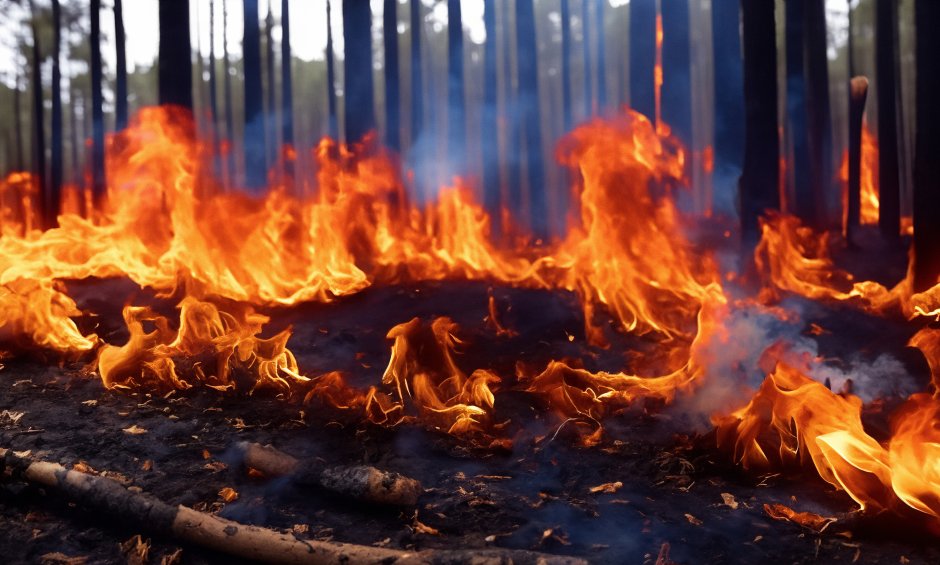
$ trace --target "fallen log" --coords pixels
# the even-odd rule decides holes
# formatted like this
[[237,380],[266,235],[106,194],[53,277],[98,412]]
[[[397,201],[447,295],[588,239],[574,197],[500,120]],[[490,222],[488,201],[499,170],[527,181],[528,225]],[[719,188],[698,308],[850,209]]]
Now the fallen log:
[[271,446],[248,442],[240,442],[237,446],[242,456],[243,464],[271,477],[289,476],[299,484],[314,485],[361,501],[398,506],[414,506],[423,492],[420,482],[395,472],[385,471],[367,465],[341,466],[325,466],[314,460],[300,460]]
[[67,469],[56,463],[34,460],[5,448],[0,448],[0,478],[19,480],[54,490],[67,500],[95,509],[110,519],[137,525],[155,535],[165,536],[235,557],[269,563],[300,565],[374,563],[410,565],[471,563],[475,565],[492,564],[536,564],[579,565],[587,562],[577,558],[544,554],[528,551],[494,549],[476,550],[435,550],[407,551],[343,543],[300,539],[271,529],[244,524],[194,510],[185,506],[172,506],[151,495],[130,491],[112,479]]

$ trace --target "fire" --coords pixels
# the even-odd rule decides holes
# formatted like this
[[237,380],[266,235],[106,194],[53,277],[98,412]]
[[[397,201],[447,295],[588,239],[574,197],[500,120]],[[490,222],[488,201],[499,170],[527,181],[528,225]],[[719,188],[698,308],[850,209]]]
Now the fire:
[[[861,201],[860,216],[860,224],[871,225],[877,224],[879,220],[878,166],[879,162],[879,150],[877,140],[874,134],[870,131],[867,122],[862,125],[860,180],[860,197]],[[843,153],[839,174],[840,181],[847,187],[849,175],[848,164],[848,150]]]

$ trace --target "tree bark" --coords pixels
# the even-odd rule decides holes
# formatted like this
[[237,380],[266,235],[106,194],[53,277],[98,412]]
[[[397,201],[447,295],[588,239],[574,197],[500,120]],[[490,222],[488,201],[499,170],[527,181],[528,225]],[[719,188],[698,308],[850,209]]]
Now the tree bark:
[[228,19],[227,0],[222,0],[223,16],[223,25],[222,29],[223,43],[223,64],[224,80],[223,84],[225,103],[225,119],[227,144],[228,148],[226,152],[228,179],[230,186],[235,184],[236,168],[234,146],[235,141],[233,100],[231,82],[231,69],[227,41],[227,29]]
[[161,105],[170,104],[193,110],[193,87],[189,16],[189,0],[159,0],[159,30],[160,36],[158,62],[159,101]]
[[740,172],[743,162],[745,132],[744,127],[743,74],[740,26],[740,0],[712,0],[712,15],[715,101],[714,114],[715,131],[714,136],[714,151],[715,169],[717,173]]
[[410,12],[411,56],[411,128],[410,137],[412,147],[417,143],[422,132],[423,126],[423,114],[424,110],[423,101],[423,74],[421,49],[423,22],[421,14],[421,0],[411,0],[409,4]]
[[662,53],[663,62],[662,109],[662,119],[671,129],[672,133],[688,147],[692,145],[691,57],[690,20],[689,2],[684,1],[669,3],[662,11],[663,40]]
[[940,43],[940,3],[929,0],[917,0],[915,5],[916,45],[916,109],[917,123],[915,143],[913,201],[914,224],[913,283],[913,292],[921,292],[937,284],[940,273],[940,162],[935,153],[940,144],[940,91]]
[[100,206],[106,194],[105,150],[104,141],[105,127],[103,109],[103,73],[100,40],[100,0],[91,0],[91,34],[90,38],[91,48],[91,100],[92,104],[91,117],[92,140],[91,149],[91,165],[92,195],[94,204]]
[[215,0],[210,0],[209,27],[209,85],[210,141],[212,150],[213,170],[216,176],[220,175],[221,171],[219,165],[219,154],[218,105],[217,100],[218,94],[218,90],[216,66],[215,45],[216,34],[215,31]]
[[25,171],[26,166],[24,157],[23,142],[22,109],[20,82],[20,74],[19,69],[16,69],[13,104],[14,104],[14,113],[15,157],[16,167],[18,171]]
[[654,80],[656,49],[656,0],[632,0],[630,4],[630,20],[629,27],[630,47],[629,51],[630,55],[629,69],[630,75],[630,104],[633,109],[645,115],[651,122],[655,121],[655,105],[656,107]]
[[538,238],[548,237],[550,222],[547,212],[545,173],[542,150],[542,140],[538,75],[538,53],[533,0],[516,0],[517,60],[518,83],[519,87],[518,100],[521,121],[523,127],[528,185],[530,226],[534,235]]
[[815,213],[807,218],[814,225],[820,228],[830,227],[831,221],[831,211],[837,209],[840,203],[839,192],[833,187],[832,162],[832,135],[830,117],[829,85],[827,47],[827,36],[824,1],[816,0],[804,0],[804,9],[805,57],[808,146],[809,150],[810,180],[814,203]]
[[466,149],[466,113],[465,106],[463,30],[460,0],[448,0],[448,127],[447,144],[451,172],[463,173]]
[[[79,121],[77,117],[77,110],[79,107],[84,108],[84,101],[78,94],[77,90],[70,85],[70,94],[69,98],[70,106],[69,119],[71,158],[72,169],[71,172],[71,179],[73,184],[77,187],[84,188],[83,184],[84,178],[83,171],[84,169],[81,157],[84,136],[79,134]],[[84,204],[84,199],[80,197],[80,202]]]
[[246,187],[253,190],[261,190],[266,186],[267,156],[265,137],[265,119],[262,83],[260,39],[260,26],[258,12],[258,0],[243,0],[244,33],[243,40],[244,90],[244,133],[243,138]]
[[486,41],[484,55],[484,87],[481,132],[483,167],[484,205],[491,218],[494,234],[501,234],[502,230],[500,181],[499,166],[499,133],[497,116],[498,106],[498,93],[496,29],[496,0],[486,0],[484,7],[484,23],[486,34]]
[[332,29],[331,8],[332,0],[326,0],[327,37],[326,55],[327,69],[328,118],[328,135],[335,140],[339,140],[338,114],[336,94],[335,59],[332,35]]
[[793,201],[787,208],[808,224],[814,224],[816,219],[816,203],[810,176],[810,156],[808,142],[807,119],[807,84],[805,68],[805,52],[806,44],[804,26],[804,16],[805,6],[802,0],[788,0],[785,4],[786,72],[786,88],[788,152],[787,167],[793,187],[792,195]]
[[[595,33],[597,54],[596,58],[597,62],[596,66],[597,70],[597,111],[602,113],[605,109],[607,104],[606,71],[606,49],[605,26],[605,6],[609,3],[605,0],[595,1],[595,16],[596,26]],[[675,8],[679,9],[684,5],[687,14],[688,10],[688,6],[686,2],[679,2]],[[674,9],[671,5],[669,9]]]
[[48,207],[48,180],[46,168],[43,92],[41,66],[41,51],[39,31],[37,21],[38,16],[34,3],[30,0],[31,28],[33,38],[31,67],[32,111],[32,127],[31,131],[32,145],[32,168],[33,180],[38,202],[37,201],[38,214],[40,222],[44,221]]
[[127,127],[128,119],[128,97],[125,30],[123,20],[123,0],[114,0],[113,12],[114,16],[116,57],[115,96],[115,131],[121,131]]
[[573,125],[572,99],[571,84],[571,25],[570,0],[560,0],[561,36],[561,71],[562,93],[563,125],[565,132],[569,131]]
[[739,183],[740,213],[745,253],[757,241],[759,233],[758,217],[767,209],[779,209],[779,143],[777,127],[777,62],[775,37],[774,0],[742,0],[741,6],[743,30],[745,126],[746,133],[743,171]]
[[897,3],[893,0],[876,0],[876,84],[877,100],[879,160],[879,226],[882,233],[888,240],[896,241],[900,234],[900,166],[899,161],[898,126],[900,122],[900,115],[897,103],[899,85],[898,60],[898,24]]
[[847,239],[852,242],[860,225],[861,203],[861,167],[862,127],[869,83],[866,77],[855,77],[850,81],[849,124],[847,210],[845,231]]
[[[587,118],[593,115],[593,100],[592,85],[591,62],[591,53],[589,28],[590,16],[590,0],[582,0],[581,24],[582,34],[582,55],[583,77],[583,95],[584,117]],[[630,37],[633,38],[633,30],[631,27]],[[633,14],[631,5],[631,15]]]
[[51,159],[49,192],[46,202],[45,211],[46,215],[44,223],[46,228],[57,227],[58,217],[60,212],[62,187],[64,180],[63,166],[64,152],[61,82],[61,9],[59,0],[52,0],[53,38],[52,71],[52,83],[51,93],[52,101],[51,124]]
[[344,39],[345,47],[344,74],[344,99],[345,137],[347,143],[354,143],[359,141],[367,134],[375,129],[372,64],[371,25],[372,15],[369,3],[355,0],[343,0]]
[[273,34],[274,22],[271,0],[269,0],[264,30],[265,40],[265,74],[267,95],[264,116],[266,135],[266,163],[277,163],[277,149],[279,142],[276,106],[276,73],[275,68],[276,64]]
[[397,0],[384,0],[383,23],[384,53],[385,58],[384,73],[385,85],[386,145],[395,152],[400,152],[401,148],[400,84],[398,43],[398,31]]
[[282,110],[282,142],[287,147],[294,147],[293,117],[292,76],[292,60],[289,0],[282,0],[281,7],[281,21],[282,33],[281,46],[282,82],[281,86],[282,90],[281,102]]

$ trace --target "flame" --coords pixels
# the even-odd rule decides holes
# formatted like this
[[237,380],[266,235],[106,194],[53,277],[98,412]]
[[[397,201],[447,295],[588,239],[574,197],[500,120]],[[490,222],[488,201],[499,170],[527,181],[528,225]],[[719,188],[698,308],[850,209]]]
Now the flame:
[[[871,225],[878,224],[879,218],[879,202],[878,179],[879,151],[877,140],[865,121],[862,130],[860,176],[860,223],[864,225]],[[839,173],[839,180],[847,187],[849,176],[848,150],[844,150]]]

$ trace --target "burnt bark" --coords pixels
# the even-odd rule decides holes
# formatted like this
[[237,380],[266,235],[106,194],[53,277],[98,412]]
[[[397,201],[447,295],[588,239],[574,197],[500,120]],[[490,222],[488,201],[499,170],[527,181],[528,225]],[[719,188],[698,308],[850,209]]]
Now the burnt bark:
[[218,85],[216,67],[215,44],[215,0],[210,0],[209,27],[209,88],[210,140],[212,147],[212,151],[214,167],[214,171],[216,175],[220,175],[219,165],[218,144],[219,140],[218,129]]
[[449,160],[452,172],[462,172],[466,145],[466,132],[464,74],[464,58],[462,16],[460,4],[460,0],[448,0],[448,135],[447,140]]
[[[593,114],[593,100],[591,70],[591,54],[589,29],[590,15],[590,0],[582,0],[581,24],[582,34],[582,55],[583,77],[583,94],[584,114],[586,118]],[[633,36],[633,31],[631,27],[631,39]],[[632,15],[632,4],[631,6],[631,17]]]
[[116,64],[115,75],[115,131],[121,131],[127,127],[128,119],[128,96],[125,30],[123,20],[123,0],[114,0],[113,10],[115,31]]
[[716,171],[727,170],[740,170],[743,164],[744,140],[743,66],[741,48],[740,19],[740,0],[712,0],[712,12],[715,104],[714,113],[715,132],[714,153]]
[[332,0],[327,0],[326,5],[327,35],[326,57],[327,69],[328,118],[328,135],[335,140],[339,139],[338,116],[336,93],[336,85],[334,52],[332,34],[331,6]]
[[44,223],[47,228],[56,227],[61,204],[62,187],[64,180],[63,164],[64,156],[64,150],[61,85],[61,9],[59,0],[52,0],[53,38],[51,99],[52,97],[51,120],[51,155],[49,191],[46,201]]
[[41,68],[41,51],[39,31],[36,19],[37,15],[34,3],[30,0],[32,42],[31,63],[32,125],[31,129],[32,149],[32,164],[31,171],[34,178],[34,185],[38,198],[38,209],[40,220],[44,219],[47,207],[47,187],[46,156],[43,96]]
[[915,7],[916,43],[916,108],[917,124],[915,142],[913,200],[914,237],[913,246],[913,292],[923,291],[937,284],[940,273],[940,162],[935,153],[940,144],[940,105],[936,104],[940,97],[940,57],[936,57],[940,49],[940,3],[927,0],[917,0]]
[[265,121],[262,83],[260,37],[260,26],[257,0],[243,0],[244,27],[243,46],[244,84],[244,133],[243,138],[246,188],[258,190],[266,186],[267,156],[265,137]]
[[741,3],[743,33],[745,125],[745,147],[743,171],[739,183],[739,191],[742,237],[746,248],[756,243],[759,232],[758,217],[767,209],[779,208],[778,184],[779,180],[779,142],[777,128],[777,93],[776,72],[777,62],[775,36],[774,0],[748,0]]
[[787,167],[793,184],[793,202],[788,208],[808,225],[814,223],[816,216],[816,206],[812,184],[810,180],[810,162],[807,125],[807,85],[805,69],[805,47],[804,16],[805,6],[802,0],[789,0],[785,4],[786,78],[786,91],[788,151]]
[[633,109],[645,115],[651,121],[655,121],[655,98],[654,75],[656,52],[656,0],[632,0],[630,4],[630,18],[629,29],[630,47],[629,51],[630,55],[629,71],[630,75],[630,102]]
[[839,195],[833,186],[831,153],[832,135],[830,117],[829,85],[825,12],[824,2],[817,0],[804,0],[805,65],[807,121],[810,175],[810,182],[814,204],[814,213],[806,218],[814,225],[820,228],[830,227],[830,211],[838,207]]
[[[561,0],[560,7],[561,29],[561,71],[562,93],[563,127],[565,131],[569,131],[573,125],[572,99],[571,84],[571,25],[570,0]],[[489,27],[486,32],[489,33]]]
[[[596,25],[595,34],[597,54],[596,56],[597,82],[597,112],[603,112],[607,105],[606,70],[606,49],[605,26],[605,6],[609,3],[605,0],[595,1],[595,17]],[[688,13],[688,5],[684,2],[680,2],[676,7],[685,6],[686,13]]]
[[421,48],[423,27],[421,13],[421,5],[420,0],[411,0],[409,5],[410,11],[411,54],[411,131],[410,136],[412,146],[417,142],[422,132],[423,124],[423,85]]
[[543,160],[538,75],[538,54],[533,0],[516,0],[517,59],[519,116],[524,132],[525,158],[528,185],[530,225],[534,236],[542,238],[548,235],[550,221],[548,217],[545,180],[545,169]]
[[399,66],[397,0],[385,0],[383,16],[383,31],[385,63],[384,67],[386,130],[385,143],[392,150],[399,152],[401,148],[400,84]]
[[855,77],[850,82],[849,121],[848,174],[846,224],[845,228],[847,240],[852,241],[860,225],[861,203],[861,164],[862,128],[865,104],[868,92],[868,79],[864,77]]
[[282,0],[281,7],[281,26],[282,30],[281,49],[281,73],[282,77],[281,81],[282,139],[283,146],[294,147],[292,80],[292,60],[289,0]]
[[689,2],[669,3],[668,8],[662,10],[663,41],[662,52],[664,76],[661,95],[662,113],[662,120],[671,127],[672,132],[687,146],[691,146],[692,140],[691,58],[690,19]]
[[159,31],[160,35],[158,61],[159,103],[174,105],[193,110],[193,88],[189,16],[189,0],[159,0]]
[[892,0],[876,0],[876,77],[879,159],[879,226],[883,235],[890,240],[897,240],[900,233],[900,174],[898,132],[898,127],[901,120],[897,102],[899,85],[898,18],[896,1]]
[[343,0],[343,25],[345,48],[344,73],[344,102],[345,136],[347,143],[353,143],[359,141],[367,134],[375,129],[372,65],[371,22],[372,17],[370,3],[353,0]]
[[105,196],[106,188],[104,141],[105,128],[103,110],[103,82],[102,61],[100,41],[100,0],[91,0],[91,33],[90,37],[91,51],[91,125],[92,137],[90,165],[91,169],[91,188],[93,200],[96,205],[100,205]]
[[222,0],[223,18],[223,25],[222,29],[223,41],[223,66],[224,80],[223,84],[225,103],[225,113],[226,135],[228,147],[226,154],[227,168],[229,183],[234,184],[234,180],[236,171],[234,149],[233,151],[235,137],[234,126],[234,114],[231,81],[231,68],[229,54],[227,45],[227,29],[228,19],[227,0]]
[[499,140],[497,115],[498,93],[496,35],[496,0],[486,0],[484,7],[484,24],[486,32],[486,40],[484,55],[484,95],[482,113],[481,135],[483,166],[484,205],[493,223],[493,231],[497,234],[501,233],[501,202],[499,164]]
[[264,116],[266,135],[266,163],[275,163],[277,159],[277,147],[279,142],[277,133],[276,102],[275,52],[273,35],[274,21],[272,10],[271,1],[269,0],[264,29],[265,43],[265,74],[267,95]]

